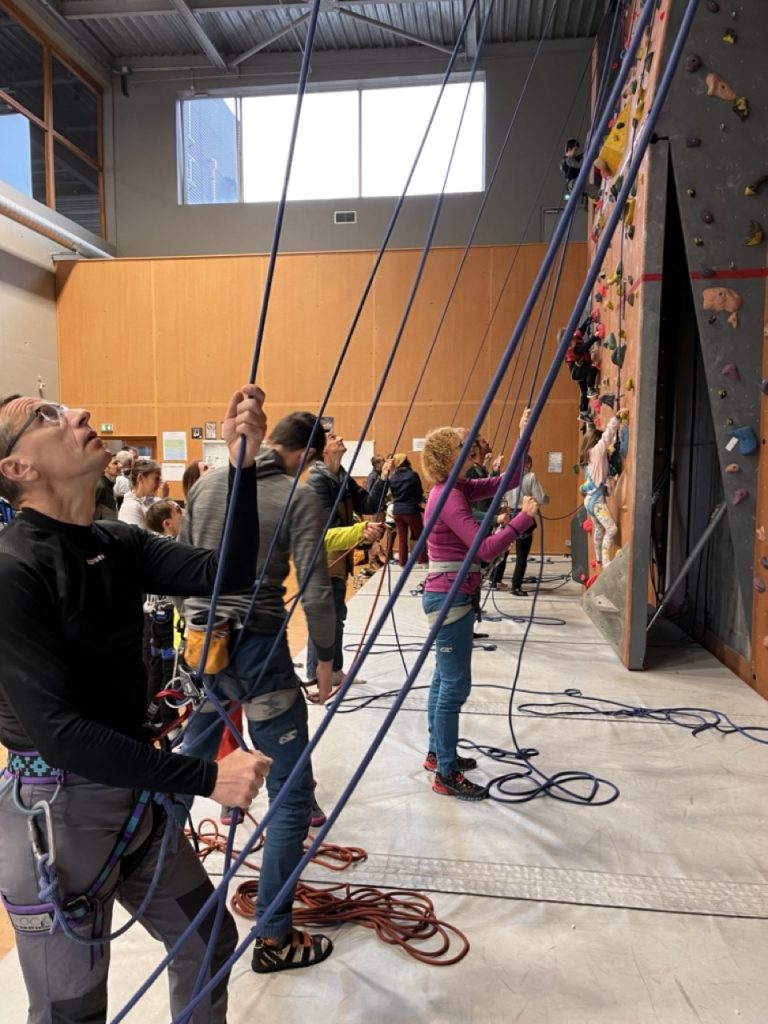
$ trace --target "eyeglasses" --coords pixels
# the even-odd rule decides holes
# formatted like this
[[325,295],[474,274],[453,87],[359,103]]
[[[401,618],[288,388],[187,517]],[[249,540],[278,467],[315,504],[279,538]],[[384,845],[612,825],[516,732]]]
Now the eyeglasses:
[[4,458],[9,456],[25,432],[38,420],[45,424],[60,424],[69,408],[65,405],[54,403],[46,403],[35,408],[25,421],[20,429],[10,440],[2,457]]

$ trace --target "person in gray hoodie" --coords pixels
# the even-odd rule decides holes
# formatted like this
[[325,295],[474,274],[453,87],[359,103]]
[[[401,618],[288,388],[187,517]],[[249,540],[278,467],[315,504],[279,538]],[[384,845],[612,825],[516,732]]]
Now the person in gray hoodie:
[[[286,616],[284,600],[291,556],[300,582],[309,577],[301,599],[311,639],[319,653],[317,702],[324,702],[331,691],[336,622],[323,545],[325,520],[318,499],[308,487],[297,486],[276,539],[275,533],[304,453],[321,458],[326,435],[311,412],[295,412],[281,419],[270,434],[269,445],[255,460],[260,543],[256,578],[261,580],[253,610],[248,614],[253,591],[223,595],[217,604],[216,620],[227,617],[234,631],[245,630],[230,663],[206,682],[219,698],[241,702],[253,745],[273,759],[267,784],[270,801],[276,797],[308,742],[307,707],[295,672],[285,633],[275,641]],[[310,822],[314,783],[309,762],[275,814],[266,833],[256,911],[257,922],[299,861]],[[275,910],[255,946],[252,967],[259,974],[316,964],[328,956],[333,948],[327,936],[302,932],[292,927],[293,890]],[[191,487],[180,539],[215,549],[220,543],[226,510],[227,472],[214,468]],[[213,706],[204,704],[189,721],[181,749],[184,754],[215,759],[224,724],[215,721]],[[182,604],[187,625],[208,621],[209,601],[191,597]]]

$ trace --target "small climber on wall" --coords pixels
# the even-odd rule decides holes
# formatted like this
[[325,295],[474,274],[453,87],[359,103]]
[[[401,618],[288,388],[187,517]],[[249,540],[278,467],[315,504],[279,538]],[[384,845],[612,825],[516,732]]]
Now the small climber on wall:
[[584,499],[584,505],[592,524],[592,534],[597,568],[606,568],[610,563],[617,530],[617,525],[607,505],[607,494],[609,474],[609,456],[616,441],[621,423],[628,416],[625,410],[619,410],[602,432],[593,424],[588,425],[581,443],[579,462],[584,472],[585,480],[580,489]]
[[[564,156],[561,162],[560,168],[566,183],[565,200],[569,199],[572,191],[573,185],[580,171],[583,157],[579,140],[570,138],[566,143]],[[600,197],[600,189],[594,183],[587,183],[584,188],[584,194],[594,201]]]
[[597,395],[596,387],[600,370],[592,363],[591,352],[594,341],[591,331],[591,323],[587,322],[574,332],[565,355],[565,361],[572,379],[577,382],[580,390],[579,419],[586,423],[591,423],[593,418],[589,410],[589,400]]

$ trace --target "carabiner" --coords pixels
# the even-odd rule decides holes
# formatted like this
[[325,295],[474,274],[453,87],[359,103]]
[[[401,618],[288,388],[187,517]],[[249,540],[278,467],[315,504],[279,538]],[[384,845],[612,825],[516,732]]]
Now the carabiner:
[[[41,800],[36,802],[32,807],[32,813],[38,812],[43,814],[45,821],[47,845],[47,851],[44,855],[39,853],[39,842],[37,846],[36,856],[46,856],[46,867],[51,868],[55,865],[56,855],[55,840],[50,802]],[[31,834],[34,826],[34,832],[38,831],[34,816],[30,820],[29,830]],[[33,851],[35,848],[35,844],[33,840]]]

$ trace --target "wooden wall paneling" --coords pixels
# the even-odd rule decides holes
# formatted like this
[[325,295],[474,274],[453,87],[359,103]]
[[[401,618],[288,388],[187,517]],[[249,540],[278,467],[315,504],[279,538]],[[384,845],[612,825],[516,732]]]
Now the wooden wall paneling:
[[[187,437],[188,461],[202,456],[202,442],[191,438],[190,428],[212,420],[220,425],[231,390],[248,375],[263,286],[265,256],[91,262],[60,268],[59,334],[63,400],[90,405],[95,423],[113,422],[114,436],[149,435],[156,437],[160,454],[163,430],[183,430]],[[267,391],[269,423],[298,408],[316,408],[337,358],[374,258],[372,253],[296,254],[282,257],[275,277],[258,378]],[[494,358],[492,339],[487,341],[471,380],[469,373],[489,322],[495,249],[485,247],[469,254],[426,375],[397,447],[411,454],[413,439],[444,422],[470,422],[489,381]],[[327,410],[350,445],[358,436],[403,313],[419,254],[407,250],[387,253]],[[403,426],[411,395],[456,273],[462,252],[453,249],[433,251],[381,404],[366,437],[382,452],[390,451]],[[515,275],[507,316],[518,313],[545,248],[525,246],[519,259],[527,271]],[[575,276],[582,273],[583,247],[574,248]],[[456,418],[456,403],[467,383],[467,400]],[[534,446],[541,444],[540,471],[547,447],[541,431]],[[491,419],[506,422],[500,400]],[[565,387],[570,416],[572,382]],[[553,543],[562,551],[565,531]]]
[[[475,351],[478,326],[485,316],[486,299],[487,257],[482,250],[472,254],[466,263],[447,311],[441,330],[437,333],[461,259],[460,249],[445,249],[431,252],[384,389],[375,420],[375,440],[379,449],[388,452],[396,449],[412,455],[413,437],[423,437],[428,430],[452,421],[455,404]],[[375,286],[374,359],[376,383],[381,380],[399,331],[420,258],[419,252],[396,251],[387,254]],[[418,380],[434,340],[434,349],[420,385]],[[410,413],[408,407],[418,384],[418,389]],[[445,408],[438,408],[437,402],[445,402]]]
[[247,382],[263,287],[265,261],[263,257],[223,257],[215,259],[174,259],[153,261],[153,275],[158,405],[195,404],[220,406],[226,404],[236,385]]
[[[151,261],[94,261],[57,268],[57,331],[61,341],[60,392],[63,402],[72,405],[131,405],[144,402],[151,396],[154,368],[152,356],[153,310],[151,282],[152,267]],[[153,423],[145,425],[139,433],[155,433]]]
[[[372,253],[353,253],[291,254],[278,260],[266,326],[263,356],[264,379],[272,401],[293,403],[295,408],[317,409],[338,360],[371,268]],[[372,299],[368,296],[331,397],[328,413],[338,418],[340,431],[349,435],[358,425],[358,419],[339,416],[340,405],[348,403],[368,405],[372,391]]]

